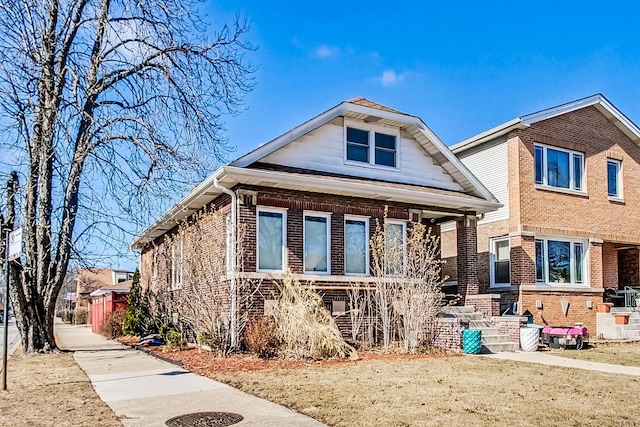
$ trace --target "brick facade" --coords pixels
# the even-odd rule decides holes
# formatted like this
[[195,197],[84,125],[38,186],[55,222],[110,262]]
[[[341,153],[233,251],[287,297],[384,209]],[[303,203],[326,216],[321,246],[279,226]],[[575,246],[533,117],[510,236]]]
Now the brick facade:
[[[334,196],[245,185],[234,188],[237,193],[250,192],[255,198],[240,197],[237,212],[239,226],[243,231],[240,277],[259,284],[259,289],[248,308],[249,316],[254,317],[265,315],[265,300],[276,299],[279,293],[279,281],[282,274],[274,273],[257,273],[257,240],[256,213],[258,207],[286,208],[286,260],[285,269],[289,269],[302,284],[311,279],[304,272],[304,247],[303,236],[305,211],[331,213],[331,270],[329,275],[312,275],[313,284],[322,296],[326,306],[330,311],[334,301],[345,301],[346,309],[350,310],[347,290],[354,279],[344,278],[344,226],[345,214],[369,218],[369,239],[375,234],[376,224],[384,222],[385,214],[391,219],[410,220],[410,210],[420,210],[420,206],[347,197]],[[195,213],[182,225],[173,229],[143,249],[140,258],[141,282],[144,287],[158,293],[171,289],[171,253],[173,242],[180,240],[183,244],[183,281],[181,289],[168,291],[168,311],[174,311],[176,302],[181,296],[206,289],[206,298],[218,305],[220,311],[228,314],[230,305],[229,292],[229,278],[225,277],[226,269],[226,246],[219,244],[226,243],[224,216],[230,211],[230,198],[226,195],[218,198],[204,209]],[[335,316],[336,323],[345,336],[350,336],[351,321],[348,313]],[[219,245],[217,250],[205,251],[210,255],[203,255],[204,244]],[[475,239],[475,227],[470,227],[465,235]],[[439,227],[434,223],[431,231],[439,236]],[[203,259],[211,266],[203,271]],[[475,246],[475,240],[469,240],[469,244]],[[202,215],[205,210],[213,214]]]
[[[582,322],[595,333],[595,308],[587,308],[602,301],[603,288],[617,288],[625,285],[640,286],[640,177],[640,148],[594,105],[533,123],[529,127],[513,130],[506,135],[509,178],[509,219],[478,225],[478,273],[481,292],[500,293],[502,309],[512,302],[519,302],[520,313],[529,310],[537,323],[566,324]],[[589,275],[586,285],[570,285],[544,286],[536,285],[536,238],[555,238],[586,242],[588,264],[584,271]],[[534,143],[584,153],[584,194],[569,191],[563,192],[535,184]],[[489,242],[491,238],[509,235],[511,288],[489,288],[490,274]],[[622,161],[622,183],[624,202],[609,199],[607,192],[607,158],[613,158]],[[451,232],[447,231],[443,238],[443,256],[448,262],[446,272],[452,272],[457,260],[458,266],[456,274],[460,274],[459,261],[452,252]],[[565,317],[559,301],[569,301],[569,310]],[[536,302],[541,303],[542,308],[536,308]]]

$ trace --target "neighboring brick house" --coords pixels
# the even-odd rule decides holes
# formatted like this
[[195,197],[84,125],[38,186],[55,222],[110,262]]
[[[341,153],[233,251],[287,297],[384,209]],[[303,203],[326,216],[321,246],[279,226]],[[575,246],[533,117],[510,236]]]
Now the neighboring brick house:
[[[302,282],[313,282],[334,314],[342,314],[349,308],[345,290],[351,281],[370,282],[369,239],[388,208],[387,224],[402,234],[409,220],[424,221],[437,232],[441,222],[459,219],[459,253],[466,262],[460,264],[460,291],[465,294],[469,285],[477,294],[475,235],[475,217],[500,207],[492,195],[420,119],[361,98],[356,98],[342,103],[216,171],[132,242],[131,247],[141,251],[140,268],[142,286],[172,292],[193,292],[198,288],[217,283],[209,293],[228,314],[235,295],[231,282],[241,275],[262,281],[261,299],[252,306],[256,315],[269,310],[268,299],[275,280],[281,279],[288,268]],[[241,263],[234,272],[233,253],[228,250],[240,225],[244,231],[244,249]],[[218,253],[217,261],[197,268],[203,246],[217,240],[223,243],[206,250],[207,254]],[[211,216],[201,215],[207,208],[216,212]],[[211,272],[202,278],[203,267]]]
[[[477,224],[480,293],[493,295],[494,311],[507,309],[516,301],[519,313],[529,310],[537,323],[564,324],[582,322],[595,333],[596,303],[602,302],[604,289],[639,285],[640,209],[640,129],[600,94],[517,118],[452,146],[452,150],[475,175],[503,204],[502,208],[486,214]],[[442,257],[449,260],[447,272],[455,279],[456,252],[453,225],[442,226]]]

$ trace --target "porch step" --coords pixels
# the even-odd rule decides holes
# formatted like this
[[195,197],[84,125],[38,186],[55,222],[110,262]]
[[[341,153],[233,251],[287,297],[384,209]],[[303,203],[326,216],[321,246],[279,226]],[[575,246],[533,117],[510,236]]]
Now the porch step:
[[454,314],[470,313],[474,313],[474,307],[468,306],[451,306],[447,307],[447,312]]
[[483,344],[481,348],[481,353],[495,353],[507,351],[519,351],[519,344],[514,342],[497,342],[493,343]]
[[485,335],[483,330],[482,341],[482,345],[509,342],[509,337],[508,335],[496,334],[489,334]]
[[492,325],[490,321],[486,320],[470,320],[469,323],[469,327],[472,329],[477,329],[492,328]]

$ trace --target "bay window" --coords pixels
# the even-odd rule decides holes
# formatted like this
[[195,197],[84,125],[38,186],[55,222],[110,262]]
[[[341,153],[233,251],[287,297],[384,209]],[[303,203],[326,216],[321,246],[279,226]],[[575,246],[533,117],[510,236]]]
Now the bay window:
[[285,267],[286,241],[286,210],[273,208],[257,208],[257,263],[258,271],[284,271]]

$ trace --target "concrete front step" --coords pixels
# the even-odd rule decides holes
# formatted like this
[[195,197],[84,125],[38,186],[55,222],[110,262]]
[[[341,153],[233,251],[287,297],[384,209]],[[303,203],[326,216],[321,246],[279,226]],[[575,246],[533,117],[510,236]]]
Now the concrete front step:
[[506,351],[519,351],[519,344],[514,342],[496,342],[494,343],[483,344],[481,348],[481,353],[496,353]]
[[475,313],[474,308],[475,307],[467,306],[449,306],[446,311],[452,314],[470,313],[469,314]]
[[470,320],[469,323],[469,327],[472,329],[480,329],[491,328],[493,327],[490,321],[486,320]]
[[505,342],[511,342],[508,335],[496,334],[498,335],[483,335],[481,341],[483,345],[488,344],[498,343]]

